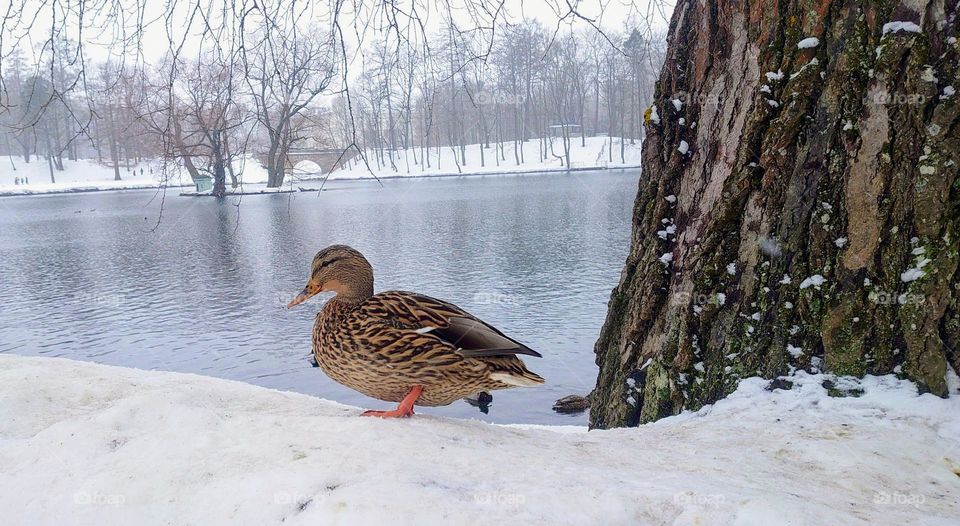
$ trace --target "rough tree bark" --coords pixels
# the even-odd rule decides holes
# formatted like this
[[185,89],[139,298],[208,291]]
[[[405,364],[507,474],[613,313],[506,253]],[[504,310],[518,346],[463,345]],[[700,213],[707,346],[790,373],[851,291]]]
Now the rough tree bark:
[[667,56],[648,115],[639,190],[635,204],[631,249],[595,350],[600,371],[591,414],[592,427],[631,426],[711,403],[731,392],[740,378],[757,375],[771,378],[800,368],[849,375],[898,373],[917,382],[921,390],[945,396],[947,366],[960,366],[960,325],[958,255],[960,239],[960,120],[956,94],[958,63],[956,2],[909,0],[900,3],[815,0],[709,2],[680,0],[671,19]]

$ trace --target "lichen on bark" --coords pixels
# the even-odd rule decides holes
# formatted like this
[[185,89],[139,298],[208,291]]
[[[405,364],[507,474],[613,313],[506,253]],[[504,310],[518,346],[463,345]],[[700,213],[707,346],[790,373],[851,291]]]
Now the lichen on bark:
[[[772,378],[799,368],[851,375],[899,373],[917,382],[921,390],[944,396],[946,367],[960,365],[960,306],[957,302],[960,230],[960,109],[946,87],[960,85],[954,8],[937,1],[908,3],[798,0],[788,2],[678,1],[671,23],[667,55],[654,96],[661,122],[647,123],[642,175],[634,208],[631,250],[595,349],[600,371],[591,409],[592,427],[633,425],[711,403],[732,391],[742,377],[758,375]],[[891,30],[886,22],[913,21],[923,31]],[[817,36],[819,46],[800,49],[796,42]],[[664,225],[673,225],[675,233],[663,236]],[[689,152],[678,151],[680,140],[690,145]],[[678,112],[671,99],[684,101]]]

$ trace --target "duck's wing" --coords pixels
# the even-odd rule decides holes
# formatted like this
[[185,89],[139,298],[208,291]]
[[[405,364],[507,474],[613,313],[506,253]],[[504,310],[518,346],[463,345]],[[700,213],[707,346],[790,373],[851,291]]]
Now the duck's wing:
[[506,336],[500,331],[453,304],[424,295],[401,291],[391,291],[374,295],[357,307],[356,313],[381,320],[391,326],[434,336],[454,346],[461,355],[468,357],[488,357],[514,355],[520,354],[541,357],[540,353]]

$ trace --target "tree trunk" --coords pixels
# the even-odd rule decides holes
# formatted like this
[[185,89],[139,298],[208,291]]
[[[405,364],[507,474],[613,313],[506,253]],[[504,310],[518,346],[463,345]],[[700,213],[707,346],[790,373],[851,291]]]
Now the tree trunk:
[[282,185],[284,177],[286,158],[287,153],[282,144],[282,137],[278,134],[271,134],[271,145],[267,157],[267,167],[268,175],[267,188],[278,188]]
[[634,210],[632,246],[595,349],[600,370],[591,415],[591,427],[632,426],[714,402],[732,391],[741,378],[758,375],[769,378],[802,369],[848,375],[899,373],[916,382],[921,390],[945,396],[948,361],[957,367],[960,326],[957,267],[960,238],[960,108],[947,86],[957,85],[958,47],[950,43],[943,3],[919,3],[920,12],[886,3],[815,0],[744,2],[679,0],[671,23],[666,60],[655,90],[656,117],[647,118],[641,180]]
[[224,197],[226,193],[226,173],[225,164],[222,158],[218,156],[219,157],[215,157],[213,169],[214,177],[214,185],[212,195],[216,197]]

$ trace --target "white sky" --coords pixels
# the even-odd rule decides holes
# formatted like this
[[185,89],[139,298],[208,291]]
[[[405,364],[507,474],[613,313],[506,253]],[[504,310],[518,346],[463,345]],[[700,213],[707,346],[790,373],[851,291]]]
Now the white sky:
[[[183,52],[191,56],[201,47],[200,36],[204,27],[202,14],[209,14],[207,10],[231,9],[226,18],[233,20],[239,18],[236,14],[253,5],[253,0],[197,0],[189,1],[103,0],[124,6],[125,20],[89,11],[84,16],[84,29],[81,35],[76,6],[68,0],[15,0],[14,9],[21,11],[4,25],[1,52],[6,55],[17,37],[25,37],[29,56],[35,57],[43,42],[50,36],[51,20],[68,20],[67,33],[72,40],[82,39],[87,59],[102,61],[112,54],[123,53],[124,47],[116,42],[125,36],[141,43],[140,53],[145,60],[153,61],[164,55],[171,47],[170,41],[183,42]],[[559,19],[567,10],[567,0],[505,0],[501,7],[496,0],[431,0],[398,0],[393,3],[405,12],[417,11],[429,34],[440,29],[449,14],[462,27],[473,27],[475,19],[491,19],[481,7],[500,8],[497,24],[518,22],[525,18],[537,19],[550,28],[556,27]],[[606,29],[621,30],[629,19],[635,21],[642,31],[647,28],[654,33],[665,33],[673,7],[672,0],[570,0],[580,14],[596,20],[596,24]],[[329,28],[333,0],[317,0],[298,4],[308,6],[305,20]],[[383,5],[382,0],[341,0],[348,15],[341,25],[346,32],[349,26],[358,26],[352,14],[355,10],[364,13]],[[365,44],[383,38],[373,27],[358,27],[360,31],[344,36],[348,43],[356,45],[358,33]],[[586,22],[570,16],[561,26],[561,31],[588,26]],[[133,31],[142,24],[145,28],[142,35],[136,36]],[[355,18],[369,23],[370,16],[365,14]],[[194,9],[198,1],[203,10]]]

